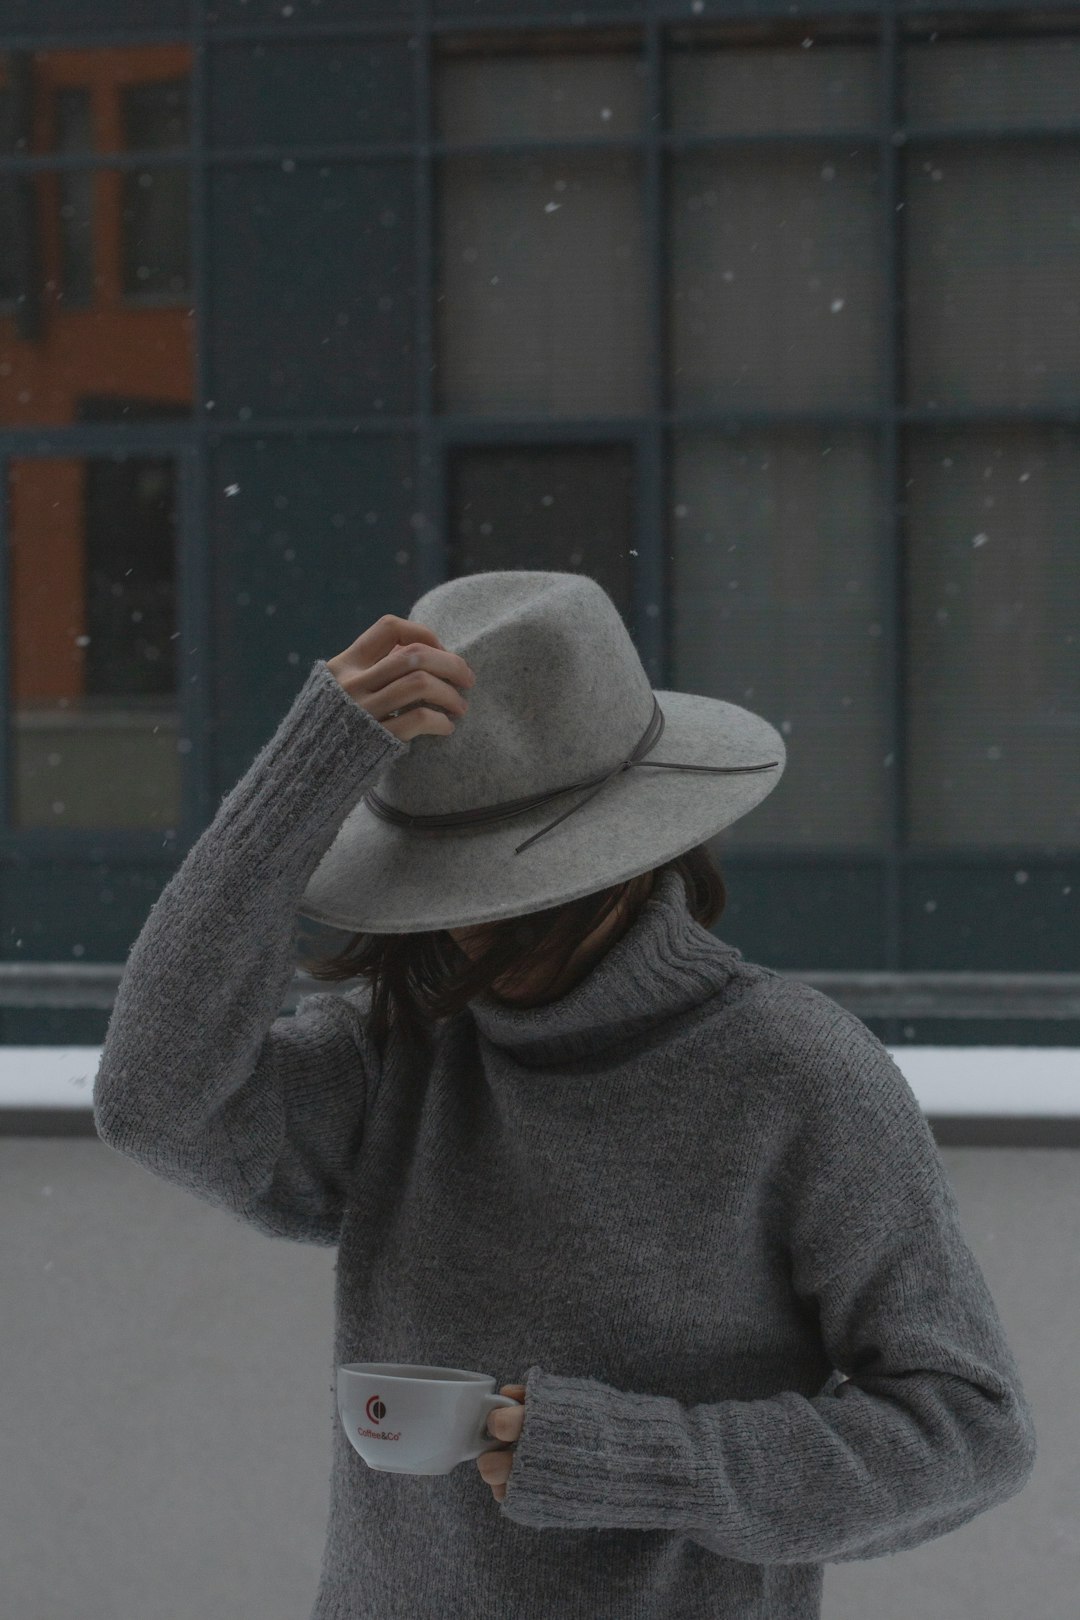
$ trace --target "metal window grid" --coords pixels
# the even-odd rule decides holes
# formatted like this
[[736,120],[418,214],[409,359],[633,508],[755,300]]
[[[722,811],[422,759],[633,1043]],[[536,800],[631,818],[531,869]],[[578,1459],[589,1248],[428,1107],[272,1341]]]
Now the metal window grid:
[[[630,442],[637,456],[639,501],[634,601],[642,660],[654,685],[669,686],[670,602],[666,584],[665,480],[670,434],[679,428],[735,429],[796,423],[863,426],[877,433],[886,474],[881,503],[885,657],[894,674],[888,746],[895,759],[889,837],[873,858],[885,875],[884,975],[838,975],[837,986],[878,980],[876,1007],[898,1016],[906,1004],[902,981],[966,976],[900,974],[903,887],[909,869],[929,859],[955,866],[998,865],[1004,858],[1051,865],[1065,855],[1036,848],[920,850],[907,844],[905,824],[904,549],[900,512],[902,431],[910,425],[957,426],[988,422],[1080,425],[1080,400],[1065,406],[1014,409],[910,408],[901,400],[904,347],[900,286],[903,233],[901,154],[910,142],[991,139],[985,129],[903,127],[900,118],[900,32],[904,18],[939,10],[919,0],[881,0],[871,6],[825,0],[804,19],[809,31],[817,18],[870,20],[878,29],[881,118],[876,128],[853,138],[851,131],[697,136],[665,132],[665,36],[670,31],[749,17],[791,22],[790,8],[779,3],[710,5],[708,17],[686,5],[645,4],[619,12],[436,17],[432,0],[418,0],[413,16],[325,24],[302,18],[236,26],[211,22],[211,0],[192,0],[187,31],[102,29],[0,35],[0,51],[185,42],[192,46],[191,132],[188,150],[99,155],[0,156],[0,175],[86,167],[145,168],[184,165],[191,171],[195,394],[190,422],[0,428],[0,624],[8,615],[6,552],[8,461],[25,456],[172,452],[179,466],[179,718],[193,745],[186,762],[182,826],[173,832],[12,829],[0,819],[0,860],[7,864],[44,859],[75,864],[112,858],[171,867],[213,814],[216,798],[208,747],[213,661],[209,583],[207,470],[210,450],[229,437],[409,433],[414,437],[419,507],[430,519],[417,535],[417,589],[424,592],[442,579],[441,535],[446,532],[447,459],[456,447],[470,445]],[[694,411],[670,409],[667,387],[666,163],[670,153],[734,145],[850,143],[877,140],[881,205],[879,227],[890,320],[884,398],[877,407],[821,410]],[[591,147],[640,151],[643,159],[645,228],[650,262],[649,341],[652,408],[647,414],[615,418],[478,417],[438,415],[434,391],[435,192],[439,159],[468,152],[580,151]],[[403,160],[413,165],[416,206],[416,411],[409,415],[252,417],[234,421],[208,418],[208,184],[215,167],[280,163],[287,158],[298,164]],[[639,35],[647,73],[645,132],[635,137],[454,143],[434,138],[432,83],[440,37],[491,30],[520,34],[551,28],[590,34],[630,28]],[[218,44],[316,40],[413,41],[418,123],[415,142],[373,142],[301,147],[285,143],[239,148],[211,146],[207,138],[212,51]],[[851,856],[833,849],[768,849],[740,852],[778,867],[848,865]],[[946,9],[979,18],[985,38],[998,11],[1046,17],[1035,0],[956,0]],[[1037,142],[1080,136],[1080,123],[1008,129],[1008,140]],[[9,769],[8,693],[0,681],[0,803],[6,804]],[[1016,975],[1034,994],[1045,975]],[[651,600],[663,604],[657,618],[642,611]],[[1063,990],[1062,1008],[1076,1000]]]

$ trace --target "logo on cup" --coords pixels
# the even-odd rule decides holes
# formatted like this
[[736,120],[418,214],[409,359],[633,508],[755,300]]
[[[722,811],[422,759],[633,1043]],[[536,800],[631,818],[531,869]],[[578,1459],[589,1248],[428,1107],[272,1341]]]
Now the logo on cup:
[[369,1421],[379,1423],[386,1416],[386,1408],[381,1398],[376,1394],[369,1398],[365,1406],[365,1411]]

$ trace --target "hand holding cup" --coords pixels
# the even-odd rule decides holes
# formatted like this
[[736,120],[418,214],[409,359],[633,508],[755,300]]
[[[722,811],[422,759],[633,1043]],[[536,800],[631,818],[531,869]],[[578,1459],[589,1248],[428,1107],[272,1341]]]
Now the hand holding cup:
[[505,1498],[507,1485],[514,1459],[513,1447],[520,1438],[525,1418],[526,1385],[522,1384],[509,1384],[500,1387],[499,1394],[513,1398],[522,1403],[518,1409],[506,1407],[496,1409],[488,1415],[487,1428],[492,1437],[509,1442],[507,1447],[484,1452],[476,1459],[478,1469],[485,1482],[489,1484],[496,1500],[501,1501]]

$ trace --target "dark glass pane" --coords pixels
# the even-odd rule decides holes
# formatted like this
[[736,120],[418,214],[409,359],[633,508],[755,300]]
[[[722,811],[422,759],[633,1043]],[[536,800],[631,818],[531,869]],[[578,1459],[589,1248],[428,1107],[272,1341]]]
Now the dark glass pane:
[[[125,296],[184,301],[191,284],[190,247],[190,186],[187,168],[157,168],[123,175],[123,278]],[[124,144],[127,149],[183,149],[189,138],[188,83],[183,80],[157,81],[125,87],[122,98]]]
[[[93,299],[93,170],[61,172],[57,177],[60,199],[61,296],[67,308],[86,307]],[[56,149],[65,152],[90,152],[94,148],[91,97],[87,86],[61,88],[55,97]]]
[[648,405],[647,278],[640,161],[632,154],[595,152],[516,157],[484,156],[448,158],[440,167],[438,208],[439,280],[437,303],[438,404],[442,411],[472,413],[630,414],[644,410]]
[[868,147],[821,148],[792,145],[780,149],[695,152],[672,158],[669,200],[672,389],[677,408],[751,407],[808,408],[875,404],[882,391],[884,299],[876,151]]
[[887,748],[890,678],[882,656],[884,607],[877,535],[880,492],[878,452],[872,435],[858,430],[797,427],[737,434],[685,433],[674,438],[669,528],[673,687],[730,701],[762,714],[782,733],[789,753],[783,781],[744,821],[723,834],[728,847],[768,845],[855,850],[879,850],[887,837],[893,759]]
[[443,140],[477,142],[504,138],[597,136],[635,134],[644,129],[646,65],[639,50],[608,51],[582,50],[578,42],[570,49],[521,48],[522,36],[516,37],[517,50],[451,55],[452,42],[446,42],[436,68],[435,90],[436,130]]
[[582,572],[596,579],[613,599],[629,625],[632,618],[632,549],[634,545],[634,457],[630,445],[587,445],[471,447],[452,451],[449,469],[449,576],[510,568]]
[[254,167],[215,170],[210,181],[210,238],[217,256],[211,312],[215,410],[244,416],[302,411],[323,415],[354,411],[408,413],[414,396],[412,349],[416,267],[413,231],[413,170],[408,160],[378,165],[295,165],[285,170]]
[[[34,241],[32,181],[28,178],[0,174],[0,308],[16,314],[21,328],[31,314],[29,331],[36,330],[36,296],[32,312],[25,307],[27,290],[32,291],[31,262]],[[0,50],[0,155],[11,156],[29,153],[31,108],[29,53]]]
[[103,828],[176,827],[181,799],[176,660],[176,467],[169,456],[117,456],[109,458],[22,458],[9,463],[8,682],[12,700],[12,774],[9,820],[14,827]]
[[[1080,879],[1074,841],[1072,857],[1059,862],[998,862],[968,866],[949,859],[909,868],[903,896],[904,965],[912,969],[949,972],[1076,972]],[[1057,1020],[1046,1020],[1044,1030],[1061,1027]],[[998,1033],[992,1044],[1004,1044],[1008,1038]]]
[[232,438],[214,450],[210,483],[210,545],[214,561],[214,657],[217,789],[223,793],[243,774],[292,701],[314,658],[336,656],[385,611],[405,616],[421,591],[421,573],[415,550],[418,519],[414,481],[415,446],[410,436],[354,434],[331,437],[317,435]]
[[186,303],[191,286],[190,235],[190,187],[187,169],[159,169],[123,175],[123,290],[128,299],[150,296],[159,301]]
[[1076,542],[1076,515],[1080,507],[1080,436],[1072,429],[1030,426],[909,433],[906,485],[909,558],[909,659],[906,680],[909,702],[910,837],[914,844],[933,847],[1080,846],[1080,629],[1080,550]]
[[18,216],[17,183],[9,177],[0,176],[0,307],[13,304],[19,293],[21,282],[18,252]]
[[[1050,126],[1080,122],[1080,34],[1040,38],[1036,35],[994,39],[952,39],[938,35],[909,44],[904,50],[905,119],[920,127],[960,127],[1004,130],[1013,127]],[[1080,28],[1080,18],[1073,18],[1073,28]]]
[[54,101],[55,123],[55,150],[67,153],[91,152],[94,148],[91,95],[88,86],[71,86],[58,89]]
[[158,80],[126,86],[122,93],[123,144],[126,150],[159,149],[183,149],[190,139],[189,85],[186,77],[172,80]]
[[1080,142],[1043,140],[1031,145],[988,141],[978,143],[952,142],[937,148],[914,142],[906,153],[906,211],[907,395],[911,405],[1074,405],[1080,391]]
[[415,54],[402,42],[371,43],[348,40],[304,40],[285,43],[265,42],[216,46],[212,58],[210,114],[211,139],[219,145],[233,147],[278,143],[298,146],[352,142],[384,142],[410,139],[413,132],[413,85]]
[[879,118],[879,57],[876,45],[815,41],[811,50],[796,42],[673,48],[667,58],[670,128],[692,134],[803,133],[830,131],[874,132]]
[[[728,902],[712,932],[742,951],[746,959],[766,964],[777,971],[819,971],[872,970],[885,968],[886,883],[882,864],[859,859],[797,862],[758,860],[736,849],[733,836],[741,824],[736,822],[709,841],[709,847],[727,882]],[[762,816],[767,805],[784,793],[784,782],[752,811],[748,821]],[[730,699],[729,692],[715,694]]]

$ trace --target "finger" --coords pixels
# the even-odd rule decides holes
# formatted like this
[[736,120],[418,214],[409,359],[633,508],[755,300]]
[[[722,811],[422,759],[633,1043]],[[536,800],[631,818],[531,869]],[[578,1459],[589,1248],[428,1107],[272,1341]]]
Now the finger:
[[384,657],[396,646],[413,642],[423,642],[436,648],[442,649],[442,642],[429,627],[391,614],[385,614],[357,638],[353,645],[365,664],[372,664]]
[[505,1484],[509,1476],[513,1462],[513,1453],[509,1451],[494,1451],[481,1454],[477,1461],[478,1469],[485,1481],[490,1484]]
[[498,1408],[488,1414],[487,1425],[488,1433],[494,1438],[514,1443],[520,1436],[524,1424],[525,1407],[523,1406]]

